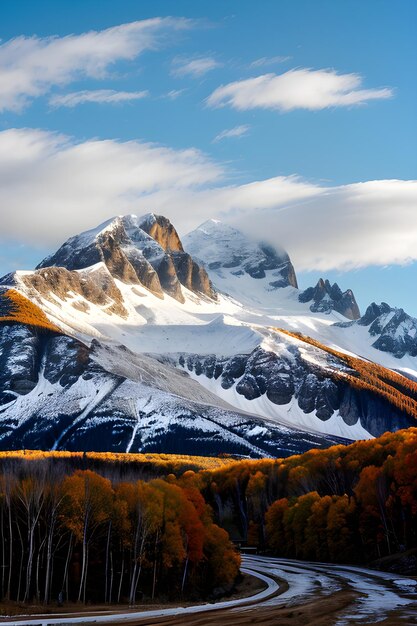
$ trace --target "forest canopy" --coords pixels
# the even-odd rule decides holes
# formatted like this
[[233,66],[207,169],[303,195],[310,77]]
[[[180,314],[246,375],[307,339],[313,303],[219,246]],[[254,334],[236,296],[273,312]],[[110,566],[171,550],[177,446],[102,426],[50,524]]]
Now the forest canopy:
[[309,452],[283,459],[240,460],[181,456],[78,453],[14,452],[0,454],[1,593],[3,598],[27,602],[34,599],[47,603],[61,594],[65,599],[83,602],[124,602],[132,605],[142,598],[171,597],[206,597],[216,588],[231,590],[239,570],[240,558],[230,539],[287,557],[322,561],[368,563],[380,558],[417,549],[417,428],[411,428],[374,439]]

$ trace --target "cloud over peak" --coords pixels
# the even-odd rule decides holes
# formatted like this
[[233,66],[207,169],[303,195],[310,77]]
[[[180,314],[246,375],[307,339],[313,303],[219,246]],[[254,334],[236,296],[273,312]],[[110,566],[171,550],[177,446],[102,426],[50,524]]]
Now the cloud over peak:
[[330,107],[350,106],[363,104],[371,100],[391,98],[393,94],[392,88],[365,89],[361,88],[363,80],[359,74],[339,74],[332,69],[316,70],[306,68],[291,70],[279,75],[271,73],[248,79],[234,82],[219,87],[207,98],[207,104],[215,108],[229,106],[238,110],[246,110],[258,108],[277,110],[284,112],[299,109],[319,110]]
[[314,270],[347,269],[417,260],[417,181],[379,180],[331,187],[308,182],[296,176],[282,176],[240,184],[227,183],[228,170],[197,149],[178,150],[140,141],[92,140],[81,142],[58,134],[32,129],[11,129],[0,133],[0,205],[2,209],[1,238],[37,245],[56,246],[69,236],[121,213],[143,213],[153,210],[168,216],[183,233],[209,218],[218,217],[263,239],[270,237],[289,251],[298,270]]

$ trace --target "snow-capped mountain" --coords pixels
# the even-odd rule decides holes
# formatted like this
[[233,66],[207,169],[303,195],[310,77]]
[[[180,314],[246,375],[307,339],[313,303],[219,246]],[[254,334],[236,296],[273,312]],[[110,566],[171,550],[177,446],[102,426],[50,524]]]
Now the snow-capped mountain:
[[344,328],[350,328],[355,325],[365,327],[373,341],[372,346],[378,350],[391,354],[399,360],[406,356],[417,357],[417,319],[410,316],[401,308],[394,308],[383,302],[379,305],[372,303],[367,309],[364,315],[355,322],[347,323],[341,323],[340,326]]
[[354,295],[326,282],[300,293],[291,261],[286,251],[252,241],[235,229],[211,219],[181,240],[173,225],[163,216],[148,214],[143,217],[121,216],[68,240],[33,271],[18,271],[0,280],[0,447],[136,450],[213,454],[224,452],[256,456],[290,454],[344,439],[366,438],[415,423],[417,390],[410,379],[417,374],[415,343],[416,320],[394,310],[372,305],[360,320]]
[[120,216],[108,221],[96,228],[71,238],[54,254],[47,258],[38,265],[38,269],[53,266],[63,267],[69,270],[84,269],[103,262],[113,277],[121,280],[126,283],[139,283],[160,297],[165,292],[180,302],[184,302],[181,285],[211,298],[216,296],[205,271],[184,250],[175,228],[165,217],[148,214],[139,219],[136,215]]
[[191,255],[202,263],[218,288],[241,301],[247,298],[251,301],[260,304],[265,304],[265,299],[270,299],[281,288],[290,286],[297,288],[297,281],[295,271],[288,255],[284,250],[272,247],[266,243],[255,242],[236,229],[218,220],[210,219],[183,238],[184,245]]

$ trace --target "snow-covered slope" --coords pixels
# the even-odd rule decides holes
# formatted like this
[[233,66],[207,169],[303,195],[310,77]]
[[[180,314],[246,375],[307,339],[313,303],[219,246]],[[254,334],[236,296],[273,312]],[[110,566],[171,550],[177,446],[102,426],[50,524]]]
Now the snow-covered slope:
[[212,279],[220,290],[236,298],[242,302],[249,302],[262,305],[266,302],[273,302],[277,290],[290,286],[297,288],[297,280],[293,266],[287,253],[281,249],[276,249],[265,243],[255,242],[236,229],[229,226],[218,220],[209,220],[198,228],[185,236],[183,240],[185,249],[194,257],[203,263]]
[[314,447],[328,446],[337,439],[282,426],[238,411],[178,370],[152,358],[132,353],[125,348],[103,345],[95,340],[90,349],[74,339],[49,333],[41,334],[25,325],[6,325],[0,326],[0,385],[0,449],[29,448],[136,452],[151,451],[176,453],[217,454],[222,452],[248,456],[288,455]]
[[[286,252],[250,241],[244,234],[212,219],[182,240],[168,219],[151,213],[143,217],[120,216],[69,240],[34,271],[18,271],[1,279],[3,293],[13,289],[39,307],[66,337],[40,339],[54,346],[52,351],[39,346],[27,325],[1,326],[0,361],[3,365],[0,392],[0,409],[3,427],[0,446],[29,442],[43,446],[127,449],[177,449],[176,437],[183,437],[181,451],[213,453],[223,451],[254,455],[295,452],[312,445],[329,445],[329,437],[363,438],[412,424],[414,418],[375,389],[359,390],[352,382],[359,374],[340,358],[331,355],[325,348],[364,358],[417,378],[416,337],[417,322],[399,310],[373,305],[357,322],[353,295],[323,281],[323,289],[312,289],[312,299],[298,291],[294,269]],[[283,333],[279,329],[311,337],[321,343],[316,346]],[[73,375],[75,342],[77,353],[88,361]],[[25,375],[19,375],[19,366],[29,352]],[[55,375],[47,375],[53,361]]]

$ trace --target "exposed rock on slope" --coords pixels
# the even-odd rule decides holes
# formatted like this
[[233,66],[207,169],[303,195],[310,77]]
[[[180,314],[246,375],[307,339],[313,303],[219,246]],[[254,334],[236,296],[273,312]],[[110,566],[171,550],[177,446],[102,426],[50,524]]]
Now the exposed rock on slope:
[[[293,399],[304,414],[311,414],[318,419],[310,418],[311,429],[317,430],[326,429],[325,422],[331,419],[343,420],[338,426],[332,425],[342,431],[343,422],[347,427],[344,432],[349,433],[349,427],[353,427],[351,437],[355,438],[355,424],[360,427],[357,433],[362,429],[375,437],[389,430],[395,430],[415,425],[415,419],[391,404],[378,394],[378,390],[357,389],[350,384],[347,375],[357,376],[356,372],[346,365],[344,361],[313,346],[297,345],[288,341],[277,353],[258,347],[250,354],[237,355],[231,358],[221,358],[211,355],[204,357],[197,355],[183,355],[178,358],[180,366],[194,373],[199,381],[212,390],[214,381],[218,381],[219,389],[236,391],[237,404],[243,408],[250,408],[251,401],[261,398],[269,401],[272,405],[262,405],[266,414],[272,416],[275,411],[280,412],[279,405],[289,405]],[[294,424],[301,425],[296,414],[291,417]]]
[[173,367],[145,356],[136,355],[122,347],[107,347],[95,341],[90,349],[73,338],[48,332],[40,334],[30,327],[19,324],[14,325],[2,324],[0,330],[0,449],[15,449],[28,448],[77,450],[185,453],[212,455],[222,452],[259,457],[271,455],[288,455],[315,447],[325,447],[337,442],[337,438],[311,434],[281,426],[237,412]]
[[[46,258],[39,264],[38,269],[53,266],[64,267],[69,270],[81,270],[101,262],[106,265],[112,276],[128,283],[140,284],[161,297],[164,292],[181,302],[185,302],[181,287],[181,283],[188,288],[212,299],[216,299],[216,293],[211,284],[204,269],[197,264],[188,254],[184,253],[181,242],[175,229],[166,218],[149,214],[140,219],[133,215],[115,218],[94,229],[71,238],[54,254]],[[180,269],[178,276],[176,267]]]
[[101,264],[94,267],[93,271],[70,271],[62,267],[50,267],[19,275],[19,279],[13,274],[4,277],[2,281],[11,285],[16,285],[21,281],[28,289],[27,293],[38,301],[42,298],[56,304],[56,297],[63,301],[71,300],[73,307],[86,311],[88,306],[85,302],[78,301],[75,296],[80,296],[90,303],[100,306],[109,314],[113,313],[123,318],[127,316],[127,312],[124,306],[122,295],[106,266]]
[[267,244],[255,242],[239,231],[218,220],[209,220],[183,238],[185,248],[191,255],[203,261],[214,281],[230,276],[237,277],[247,275],[254,279],[265,280],[265,288],[271,291],[283,287],[290,286],[297,287],[297,281],[294,269],[287,253],[283,250],[278,250]]
[[312,302],[309,309],[313,312],[320,312],[329,313],[334,310],[351,320],[359,319],[360,312],[353,293],[350,289],[342,292],[339,286],[335,282],[332,286],[328,280],[319,279],[315,287],[311,287],[299,294],[299,301],[303,303]]
[[166,252],[183,252],[184,250],[177,232],[172,224],[166,217],[150,213],[139,219],[138,224],[142,230],[149,234]]
[[370,336],[375,339],[372,344],[373,347],[381,351],[389,353],[400,359],[406,355],[413,357],[417,356],[417,319],[410,316],[401,308],[393,308],[384,302],[379,305],[372,303],[361,318],[355,322],[341,323],[337,325],[346,328],[355,325],[367,327]]

